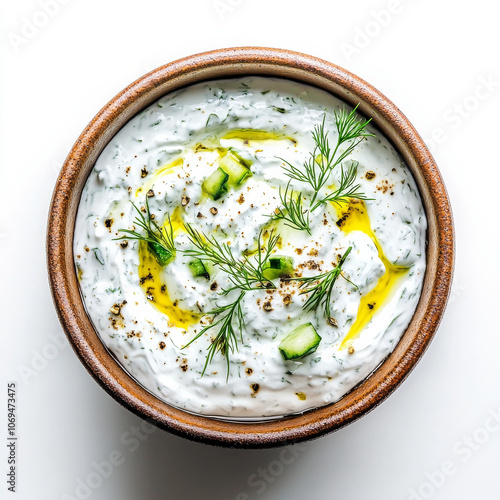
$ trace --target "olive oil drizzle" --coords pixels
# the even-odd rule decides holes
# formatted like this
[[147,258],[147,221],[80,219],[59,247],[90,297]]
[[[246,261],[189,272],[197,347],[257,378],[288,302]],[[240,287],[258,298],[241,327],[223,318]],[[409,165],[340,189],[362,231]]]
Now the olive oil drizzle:
[[[162,279],[164,268],[157,261],[149,250],[146,242],[140,242],[139,249],[139,269],[140,285],[146,296],[153,306],[168,317],[170,322],[177,327],[185,329],[199,321],[201,314],[198,315],[191,312],[182,310],[177,304],[171,300],[166,285]],[[179,232],[184,230],[184,224],[180,212],[180,207],[176,207],[170,219],[175,236]]]
[[356,230],[361,231],[368,235],[374,243],[377,249],[379,258],[384,264],[386,271],[379,279],[374,288],[364,296],[362,296],[355,321],[342,341],[339,350],[350,347],[363,329],[370,322],[374,316],[387,302],[394,294],[398,285],[409,271],[409,268],[392,264],[385,255],[379,241],[371,227],[370,220],[365,205],[362,201],[352,200],[349,204],[345,203],[339,206],[335,206],[338,218],[337,224],[346,234]]

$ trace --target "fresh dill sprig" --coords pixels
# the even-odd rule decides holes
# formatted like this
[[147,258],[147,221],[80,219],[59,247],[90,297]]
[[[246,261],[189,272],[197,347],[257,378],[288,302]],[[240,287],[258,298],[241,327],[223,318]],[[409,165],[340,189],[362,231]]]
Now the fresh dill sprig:
[[[233,353],[238,350],[238,342],[242,340],[242,333],[244,325],[244,320],[241,306],[241,302],[246,293],[243,290],[237,299],[233,302],[224,306],[219,307],[206,314],[213,315],[211,324],[205,327],[191,340],[184,347],[188,346],[213,328],[220,326],[219,330],[208,348],[206,361],[202,372],[202,376],[204,375],[208,366],[212,361],[216,353],[219,352],[225,357],[227,365],[227,381],[229,377],[230,361],[230,352]],[[239,333],[239,337],[235,332],[235,323]],[[215,317],[221,315],[220,319],[214,321]]]
[[[209,236],[186,223],[185,228],[189,238],[194,248],[183,251],[185,254],[211,263],[227,274],[233,286],[222,291],[222,295],[227,295],[234,290],[240,290],[240,295],[234,302],[211,311],[206,314],[213,315],[212,323],[201,330],[187,345],[188,345],[213,328],[219,326],[219,330],[207,351],[207,357],[203,371],[202,377],[217,351],[225,357],[227,364],[227,377],[229,377],[229,353],[237,350],[239,340],[242,340],[241,333],[244,327],[244,319],[240,303],[248,290],[276,288],[272,281],[264,277],[263,272],[280,237],[272,232],[265,246],[261,243],[262,231],[259,235],[257,243],[259,248],[253,259],[245,258],[237,258],[228,244],[219,242],[215,236]],[[234,328],[235,322],[240,334],[239,339]],[[220,315],[220,319],[213,321]]]
[[[360,185],[353,186],[357,170],[353,168],[352,163],[346,174],[342,169],[341,185],[335,192],[318,199],[321,190],[329,180],[332,172],[339,165],[350,155],[363,139],[375,136],[365,130],[371,119],[365,120],[359,120],[356,116],[357,105],[351,112],[344,110],[333,112],[338,135],[337,142],[332,149],[325,124],[326,120],[326,113],[321,124],[314,127],[313,138],[315,145],[313,151],[302,166],[294,165],[283,158],[279,158],[285,163],[284,169],[290,179],[310,185],[313,190],[313,194],[311,198],[309,212],[313,212],[324,202],[350,198],[367,199],[360,190]],[[341,146],[348,144],[342,152]],[[303,227],[299,229],[307,229]]]
[[303,288],[299,295],[311,293],[303,307],[305,311],[315,310],[320,306],[324,307],[326,317],[331,318],[330,308],[332,291],[337,279],[341,276],[352,284],[349,280],[342,275],[342,267],[352,248],[351,245],[343,255],[335,268],[325,273],[309,277],[290,278],[288,279],[301,282],[298,288]]
[[119,229],[120,232],[126,233],[126,235],[118,238],[114,238],[114,240],[122,240],[126,239],[137,240],[147,242],[148,246],[158,263],[163,266],[175,257],[176,250],[175,248],[173,228],[171,222],[170,215],[167,213],[167,224],[160,226],[154,219],[154,215],[151,214],[148,199],[146,196],[146,215],[131,201],[132,205],[139,215],[134,220],[134,224],[140,227],[144,231],[144,235],[134,230],[123,229]]
[[275,220],[283,220],[286,225],[294,229],[301,230],[305,230],[311,235],[309,215],[309,210],[304,209],[302,194],[300,192],[296,197],[292,190],[289,194],[290,180],[283,194],[281,187],[279,189],[279,193],[281,204],[280,208],[277,208],[274,214],[269,216]]
[[230,246],[226,243],[221,243],[213,236],[207,235],[193,228],[189,223],[185,224],[186,231],[191,242],[195,248],[189,249],[184,251],[185,254],[209,262],[218,267],[227,274],[233,286],[222,291],[226,295],[236,288],[245,291],[266,288],[276,288],[270,279],[265,278],[263,271],[279,239],[279,235],[275,235],[273,231],[264,247],[261,242],[262,232],[258,235],[258,250],[253,259],[245,258],[236,258]]
[[339,136],[337,142],[335,149],[331,157],[335,158],[339,148],[343,144],[347,142],[352,141],[344,151],[335,160],[335,164],[337,165],[343,162],[352,152],[364,138],[370,137],[374,137],[374,134],[369,133],[365,130],[367,126],[371,121],[371,118],[367,120],[358,120],[356,113],[359,104],[349,113],[344,109],[338,112],[334,112],[335,121]]
[[348,202],[351,197],[360,200],[369,200],[361,190],[361,186],[359,183],[355,184],[357,176],[357,171],[359,164],[357,161],[351,161],[346,170],[342,164],[341,168],[341,176],[338,188],[321,199],[317,201],[315,205],[310,210],[312,211],[322,204],[329,201],[339,205]]

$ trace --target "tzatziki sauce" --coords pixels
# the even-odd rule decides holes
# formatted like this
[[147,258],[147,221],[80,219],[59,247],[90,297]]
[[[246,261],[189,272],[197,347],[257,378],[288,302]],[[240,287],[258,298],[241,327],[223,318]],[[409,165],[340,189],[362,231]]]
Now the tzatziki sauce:
[[[326,202],[308,214],[310,231],[296,229],[276,218],[287,185],[309,206],[314,191],[309,184],[289,178],[287,164],[302,169],[316,147],[313,133],[323,122],[332,147],[339,137],[334,114],[351,108],[333,95],[314,87],[278,78],[249,77],[200,83],[166,95],[130,120],[111,140],[97,160],[82,192],[74,233],[74,258],[81,292],[88,315],[103,343],[131,376],[156,397],[178,408],[206,416],[252,419],[283,416],[336,402],[371,374],[395,348],[414,314],[421,292],[425,269],[427,223],[420,195],[408,167],[381,132],[370,123],[365,130],[375,135],[363,138],[323,186],[320,195],[334,191],[341,184],[347,163],[357,161],[356,181],[365,198],[338,203]],[[191,266],[193,244],[186,229],[186,225],[228,247],[237,260],[255,263],[259,236],[263,245],[271,236],[279,236],[272,253],[293,262],[291,276],[279,277],[269,285],[243,292],[240,304],[243,323],[234,322],[235,342],[226,354],[216,349],[207,364],[207,354],[222,324],[197,334],[224,316],[210,313],[237,300],[243,291],[234,288],[230,275],[211,263],[205,263],[207,272],[196,277]],[[144,242],[130,237],[124,230],[140,232],[138,211],[147,218],[146,201],[156,225],[171,228],[176,256],[162,266]],[[232,151],[250,173],[243,181],[212,197],[206,193],[206,180],[217,170],[223,156]],[[334,269],[350,247],[328,299],[330,316],[326,317],[324,303],[315,309],[304,307],[311,294],[297,278],[317,277]],[[295,359],[285,359],[280,350],[281,343],[294,329],[309,322],[321,339],[315,350]],[[352,143],[341,144],[338,155]]]

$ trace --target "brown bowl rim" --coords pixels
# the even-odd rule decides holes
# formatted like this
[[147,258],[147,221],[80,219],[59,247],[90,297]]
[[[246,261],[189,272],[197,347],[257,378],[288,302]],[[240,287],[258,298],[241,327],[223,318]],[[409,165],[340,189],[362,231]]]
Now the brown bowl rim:
[[[432,156],[419,135],[403,113],[386,97],[365,81],[337,65],[312,56],[287,50],[258,47],[238,47],[206,52],[183,58],[155,69],[132,83],[102,108],[81,134],[69,154],[58,177],[51,202],[47,231],[47,260],[51,292],[60,321],[76,354],[95,380],[117,401],[152,424],[178,435],[200,442],[233,447],[258,448],[284,445],[318,437],[341,428],[375,408],[401,384],[418,362],[431,341],[440,322],[450,292],[454,260],[454,232],[451,208],[445,186]],[[89,170],[108,141],[131,117],[164,94],[178,88],[202,81],[245,75],[260,75],[298,80],[329,91],[352,105],[359,103],[359,111],[370,117],[392,142],[410,167],[419,187],[429,222],[428,268],[420,301],[412,321],[399,344],[378,369],[338,402],[285,418],[255,423],[218,420],[192,414],[173,407],[153,396],[126,373],[100,341],[85,312],[79,292],[73,261],[72,241],[75,216],[82,188]]]

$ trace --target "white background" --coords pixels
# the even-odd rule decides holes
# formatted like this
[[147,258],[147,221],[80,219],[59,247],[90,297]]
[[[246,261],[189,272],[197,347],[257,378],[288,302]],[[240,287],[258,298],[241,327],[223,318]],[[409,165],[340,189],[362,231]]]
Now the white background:
[[[498,201],[499,184],[498,115],[500,109],[499,10],[495,2],[480,0],[469,2],[418,0],[297,1],[241,0],[197,1],[64,0],[52,0],[51,17],[43,16],[42,0],[2,1],[0,41],[1,79],[0,188],[1,336],[0,497],[33,500],[89,498],[93,500],[170,499],[288,499],[318,498],[387,500],[500,498],[500,428],[491,415],[500,413]],[[407,381],[375,411],[341,431],[299,447],[285,457],[280,450],[229,450],[194,443],[157,430],[142,441],[130,439],[140,420],[116,403],[91,379],[63,337],[50,297],[45,264],[45,228],[48,208],[57,173],[71,145],[96,112],[119,91],[142,74],[172,60],[209,49],[244,45],[261,45],[299,50],[332,61],[363,77],[392,99],[405,113],[429,143],[446,182],[454,209],[457,241],[456,273],[452,299],[433,344]],[[8,380],[18,382],[18,478],[16,494],[7,492],[6,404]],[[121,464],[98,476],[94,466],[120,454]],[[26,27],[31,20],[41,27]],[[80,486],[90,480],[91,489]]]

